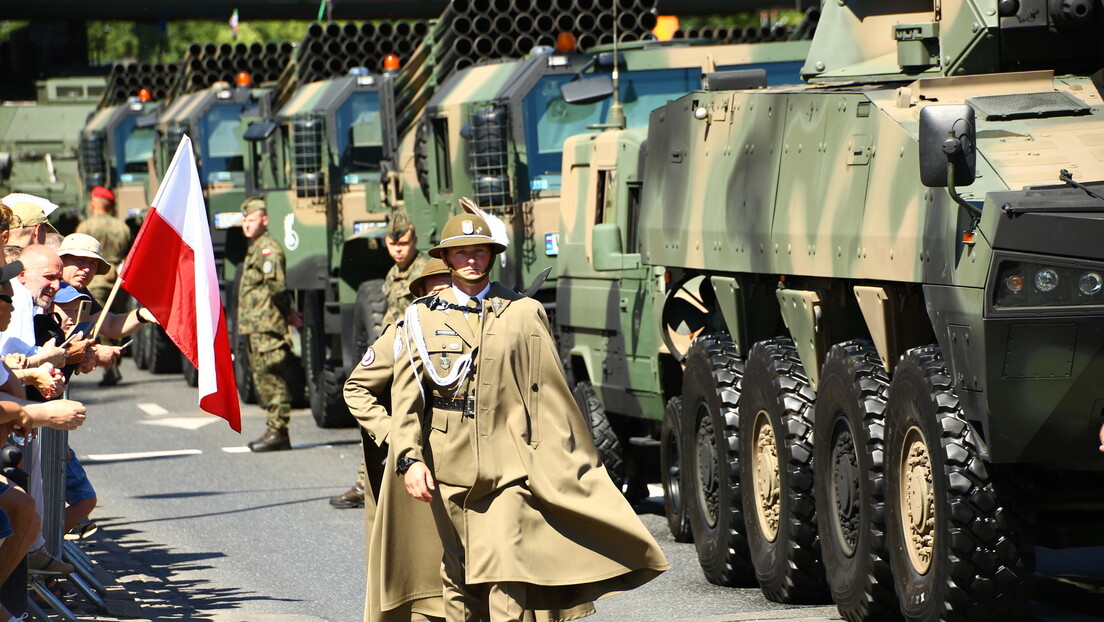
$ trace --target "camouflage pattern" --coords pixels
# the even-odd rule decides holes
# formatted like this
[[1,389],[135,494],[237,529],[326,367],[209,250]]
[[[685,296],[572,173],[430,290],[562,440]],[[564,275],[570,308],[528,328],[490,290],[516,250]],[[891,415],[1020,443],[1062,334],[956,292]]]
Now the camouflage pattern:
[[274,431],[286,430],[289,422],[290,396],[287,380],[289,376],[290,346],[287,318],[291,310],[291,298],[285,284],[283,252],[281,248],[266,231],[253,241],[243,263],[237,309],[237,332],[248,336],[249,346],[248,356],[253,372],[258,401],[268,411],[267,426]]
[[97,214],[89,217],[78,226],[76,231],[91,236],[100,242],[104,259],[113,266],[118,267],[126,256],[131,243],[131,231],[123,221],[116,217],[108,214]]
[[[1099,374],[1104,365],[1104,288],[1097,286],[1104,261],[1099,215],[1104,186],[1104,101],[1089,75],[1104,67],[1104,14],[1091,12],[1074,24],[1066,3],[1030,17],[1030,3],[960,0],[932,4],[843,1],[826,3],[803,73],[808,83],[751,90],[696,90],[653,111],[647,127],[572,137],[565,145],[557,309],[563,355],[576,376],[598,385],[605,413],[635,418],[655,437],[678,443],[680,464],[660,464],[661,474],[681,465],[682,498],[706,499],[717,490],[744,489],[732,502],[744,512],[727,537],[699,527],[714,508],[687,510],[704,571],[716,581],[718,564],[745,565],[770,598],[785,602],[802,596],[768,583],[783,576],[761,551],[773,512],[779,526],[804,524],[818,536],[829,583],[856,567],[828,560],[877,554],[897,594],[890,607],[912,619],[933,619],[979,606],[1008,618],[1016,606],[974,595],[971,587],[984,581],[1003,594],[1021,591],[1031,571],[1032,537],[1062,546],[1097,542],[1060,508],[1074,495],[1098,512],[1104,505],[1099,494],[1084,496],[1079,473],[1104,471],[1096,436],[1101,424]],[[946,172],[947,129],[924,131],[920,120],[947,111],[977,150],[976,167],[958,187],[921,179],[921,171]],[[867,515],[884,506],[887,547],[866,543],[848,553],[830,523],[850,511],[830,497],[846,489]],[[1024,538],[1012,509],[1027,501],[1047,524]],[[778,526],[775,552],[814,546]],[[1037,493],[1004,488],[1005,473],[1041,484]],[[801,495],[816,506],[819,532],[793,503]],[[781,565],[815,567],[820,561],[777,552]],[[957,538],[980,523],[994,528],[967,545]],[[884,494],[845,488],[849,481],[886,488]],[[845,619],[878,619],[851,604]],[[853,377],[841,382],[840,357],[853,364]],[[711,470],[699,461],[711,457],[732,469]],[[1069,173],[1091,192],[1059,180]],[[851,420],[846,435],[830,424]],[[867,532],[874,523],[857,521],[851,527]]]
[[400,269],[397,264],[393,265],[385,277],[383,285],[383,291],[387,301],[387,310],[384,316],[383,327],[396,322],[400,319],[408,306],[416,299],[410,292],[410,283],[421,276],[428,259],[424,253],[417,253],[405,269]]
[[[544,268],[556,267],[560,216],[563,140],[588,130],[588,126],[605,122],[611,98],[590,104],[567,104],[560,95],[559,86],[572,80],[595,57],[587,54],[552,55],[473,66],[454,74],[427,103],[426,114],[436,120],[402,136],[397,163],[412,163],[400,169],[401,204],[415,221],[418,231],[440,231],[449,217],[457,211],[455,196],[469,196],[482,208],[504,220],[512,237],[503,265],[496,260],[496,278],[516,289],[526,288]],[[644,127],[651,109],[700,86],[702,71],[751,67],[766,69],[771,83],[794,82],[810,44],[806,41],[742,45],[673,46],[629,44],[618,47],[623,59],[620,73],[622,101],[628,127]],[[504,137],[504,143],[494,146],[471,129],[482,127],[489,111],[504,127],[485,133]],[[551,304],[557,275],[554,270],[535,297]],[[610,76],[610,67],[590,68],[583,77]],[[447,151],[430,149],[424,145],[448,145]],[[479,157],[487,153],[502,153],[503,157]]]
[[83,203],[87,205],[88,191],[96,185],[106,186],[115,193],[118,216],[137,225],[146,212],[160,181],[151,173],[149,163],[153,155],[155,133],[152,127],[137,127],[137,120],[141,117],[156,114],[160,107],[158,102],[135,102],[102,107],[89,116],[80,134],[80,166],[84,190]]
[[291,310],[291,297],[286,285],[284,258],[282,248],[266,231],[251,243],[243,264],[238,296],[237,329],[239,334],[265,333],[286,338],[288,331],[287,318]]
[[[0,152],[11,155],[11,170],[8,176],[0,175],[0,197],[16,191],[46,198],[60,206],[62,211],[51,218],[55,225],[61,224],[63,213],[74,223],[82,201],[81,181],[77,165],[78,139],[80,129],[102,95],[105,83],[103,77],[67,77],[49,79],[37,82],[37,101],[0,106]],[[64,231],[70,232],[71,224]]]
[[286,338],[268,333],[252,333],[248,335],[249,350],[248,354],[253,373],[253,380],[259,404],[267,410],[266,426],[270,431],[285,431],[289,428],[290,417],[289,413],[291,399],[287,381],[289,373],[290,351]]

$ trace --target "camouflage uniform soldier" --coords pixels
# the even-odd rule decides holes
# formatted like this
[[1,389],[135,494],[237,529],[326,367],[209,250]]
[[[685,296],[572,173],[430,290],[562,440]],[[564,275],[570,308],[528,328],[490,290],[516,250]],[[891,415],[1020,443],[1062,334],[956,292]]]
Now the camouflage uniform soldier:
[[[414,226],[405,212],[396,211],[389,222],[385,241],[389,254],[395,262],[385,277],[382,289],[387,301],[387,309],[384,316],[382,328],[395,324],[402,316],[405,310],[414,299],[410,285],[422,274],[428,258],[417,250],[417,238]],[[363,461],[359,467],[357,481],[351,488],[329,500],[330,505],[339,509],[363,508],[365,503],[366,468]],[[370,286],[372,282],[367,282],[360,287]],[[358,297],[364,297],[364,292],[358,292]]]
[[259,402],[268,412],[266,433],[248,445],[253,452],[286,450],[291,448],[288,432],[290,404],[290,392],[286,383],[290,354],[290,339],[288,325],[302,326],[301,316],[291,308],[291,297],[285,285],[285,263],[281,247],[267,232],[268,220],[263,199],[253,198],[243,204],[243,233],[251,242],[242,267],[238,301],[237,328],[239,334],[248,335],[249,358]]
[[385,239],[388,251],[395,263],[390,269],[384,279],[383,290],[387,300],[388,306],[384,319],[384,326],[395,323],[402,315],[414,298],[410,292],[410,283],[420,276],[427,260],[426,256],[417,251],[417,235],[413,224],[404,212],[397,212],[392,218],[388,226],[388,233]]
[[[87,289],[98,302],[105,303],[117,279],[118,268],[127,254],[132,240],[130,228],[116,216],[115,197],[112,191],[102,186],[97,186],[92,189],[89,201],[89,217],[78,225],[76,232],[89,235],[100,242],[103,256],[111,268],[104,274],[94,276]],[[119,290],[109,311],[115,313],[126,313],[128,305],[128,297],[125,291]],[[117,364],[105,369],[101,386],[109,386],[117,384],[121,378]]]

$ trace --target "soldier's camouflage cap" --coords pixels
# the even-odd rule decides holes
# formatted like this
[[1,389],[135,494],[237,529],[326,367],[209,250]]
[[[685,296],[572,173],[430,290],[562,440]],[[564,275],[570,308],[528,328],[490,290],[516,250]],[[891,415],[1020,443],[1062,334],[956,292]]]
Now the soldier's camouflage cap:
[[489,227],[483,218],[477,215],[464,212],[454,216],[447,222],[442,231],[442,236],[439,244],[428,250],[428,254],[432,257],[442,258],[444,249],[462,246],[485,244],[491,247],[493,253],[501,253],[507,249],[504,245],[494,240]]
[[387,235],[392,241],[396,241],[404,235],[414,226],[411,220],[410,220],[405,211],[397,210],[392,215],[387,226]]
[[266,209],[266,205],[264,199],[259,197],[253,197],[245,200],[241,206],[241,210],[244,217],[256,211]]
[[424,296],[427,293],[422,291],[425,281],[430,277],[441,274],[445,275],[449,275],[450,271],[442,259],[436,258],[432,258],[427,261],[424,267],[421,275],[411,281],[408,286],[410,293],[416,297]]

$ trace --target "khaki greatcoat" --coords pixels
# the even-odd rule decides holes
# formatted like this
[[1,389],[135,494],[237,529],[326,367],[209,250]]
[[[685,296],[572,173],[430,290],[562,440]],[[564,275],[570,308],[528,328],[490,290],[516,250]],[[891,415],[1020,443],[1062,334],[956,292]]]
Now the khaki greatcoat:
[[365,497],[367,583],[364,622],[410,622],[412,608],[423,614],[442,617],[440,565],[442,546],[436,532],[430,506],[409,496],[401,479],[395,477],[395,455],[387,450],[392,421],[389,411],[393,368],[396,326],[392,323],[365,353],[345,384],[344,395],[351,412],[360,423],[369,485]]
[[[459,388],[439,388],[426,378],[420,357],[409,358],[411,324],[407,321],[402,334],[404,352],[395,363],[393,453],[425,462],[439,481],[470,488],[463,509],[466,584],[516,581],[527,585],[521,604],[527,609],[563,609],[644,584],[669,567],[659,547],[613,483],[597,457],[588,426],[570,393],[542,305],[495,282],[484,300],[480,334],[475,334],[460,310],[431,310],[425,299],[415,305],[430,361],[443,376],[459,356],[476,348],[474,377]],[[427,408],[420,384],[428,397],[435,391],[446,398],[475,394],[475,419],[463,419],[460,411]],[[452,289],[437,294],[444,302],[457,303]]]

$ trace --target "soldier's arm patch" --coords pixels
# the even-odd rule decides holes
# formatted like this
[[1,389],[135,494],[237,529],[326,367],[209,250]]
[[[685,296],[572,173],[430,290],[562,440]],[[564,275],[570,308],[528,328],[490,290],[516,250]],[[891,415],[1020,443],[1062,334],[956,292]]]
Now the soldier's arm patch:
[[272,249],[266,248],[265,248],[261,250],[261,254],[266,257],[272,254]]
[[262,266],[262,271],[266,274],[271,273],[273,269],[273,264],[271,260],[265,260]]
[[361,365],[365,367],[370,367],[375,360],[376,356],[373,348],[369,347],[363,357],[361,361]]

